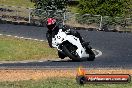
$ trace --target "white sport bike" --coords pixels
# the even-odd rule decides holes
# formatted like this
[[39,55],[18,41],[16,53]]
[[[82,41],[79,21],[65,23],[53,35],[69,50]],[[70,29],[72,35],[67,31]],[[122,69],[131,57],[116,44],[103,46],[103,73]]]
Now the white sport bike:
[[74,61],[80,61],[84,60],[93,61],[95,59],[95,55],[93,51],[92,50],[92,49],[89,45],[86,47],[82,45],[79,39],[80,38],[78,38],[73,35],[70,35],[66,32],[68,31],[62,31],[62,29],[60,29],[57,35],[56,34],[54,38],[52,38],[52,45],[55,49],[56,47],[58,51],[59,52],[61,53],[59,57],[63,59],[67,56]]

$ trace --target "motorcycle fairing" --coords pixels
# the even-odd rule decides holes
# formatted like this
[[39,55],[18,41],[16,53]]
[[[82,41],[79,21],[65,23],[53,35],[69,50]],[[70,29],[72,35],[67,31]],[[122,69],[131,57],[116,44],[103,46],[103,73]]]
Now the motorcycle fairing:
[[85,57],[89,57],[89,54],[87,54],[85,48],[83,48],[80,42],[79,38],[76,37],[72,35],[67,35],[65,31],[64,33],[61,28],[56,36],[55,34],[55,36],[56,37],[52,38],[52,46],[57,48],[59,51],[59,45],[64,42],[67,41],[76,46],[77,46],[78,50],[77,48],[76,52],[79,56],[81,58]]

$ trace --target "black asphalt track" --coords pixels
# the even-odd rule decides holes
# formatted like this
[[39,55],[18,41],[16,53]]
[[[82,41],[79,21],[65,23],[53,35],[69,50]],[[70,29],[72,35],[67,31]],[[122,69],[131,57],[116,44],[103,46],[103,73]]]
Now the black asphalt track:
[[[132,34],[130,33],[126,33],[108,32],[101,32],[93,31],[81,30],[77,30],[86,41],[90,41],[92,43],[90,43],[93,48],[102,51],[103,54],[95,59],[95,61],[93,61],[73,62],[69,60],[61,60],[53,61],[49,59],[49,61],[39,62],[20,63],[8,63],[0,64],[0,67],[3,68],[41,68],[76,68],[81,65],[82,66],[86,68],[124,68],[131,69],[132,67]],[[4,24],[0,24],[0,34],[8,34],[16,36],[21,36],[25,37],[38,39],[45,40],[46,38],[45,36],[47,29],[43,27],[28,26],[18,25]]]

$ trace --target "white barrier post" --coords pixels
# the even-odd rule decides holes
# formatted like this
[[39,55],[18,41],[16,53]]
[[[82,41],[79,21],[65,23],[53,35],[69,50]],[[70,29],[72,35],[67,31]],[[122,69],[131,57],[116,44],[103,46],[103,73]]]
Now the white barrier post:
[[102,20],[103,20],[101,15],[100,27],[99,30],[101,30],[102,26]]
[[31,9],[29,7],[29,19],[28,23],[31,23]]
[[65,24],[65,11],[64,13],[63,24],[64,26]]

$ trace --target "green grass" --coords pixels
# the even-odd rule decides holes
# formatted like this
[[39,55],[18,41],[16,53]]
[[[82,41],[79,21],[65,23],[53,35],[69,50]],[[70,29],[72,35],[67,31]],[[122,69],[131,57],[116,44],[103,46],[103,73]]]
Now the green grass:
[[131,88],[132,86],[132,81],[131,83],[123,84],[124,83],[120,84],[86,84],[83,86],[80,85],[76,83],[76,80],[72,78],[48,78],[50,79],[40,80],[33,80],[25,81],[9,82],[0,82],[0,88]]
[[33,3],[29,0],[0,0],[0,5],[4,5],[15,6],[28,7],[34,7],[34,3]]
[[47,42],[41,42],[30,40],[19,39],[11,37],[0,36],[0,61],[11,61],[26,60],[31,60],[36,59],[34,60],[41,59],[47,59],[52,58],[50,59],[54,58],[57,58],[57,54],[55,49],[52,49],[49,47]]

